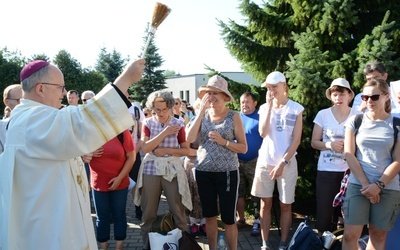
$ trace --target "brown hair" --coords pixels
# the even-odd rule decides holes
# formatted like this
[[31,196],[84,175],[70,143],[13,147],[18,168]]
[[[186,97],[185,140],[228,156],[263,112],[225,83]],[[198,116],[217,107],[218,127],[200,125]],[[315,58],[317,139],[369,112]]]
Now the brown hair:
[[[363,89],[366,87],[370,86],[374,87],[378,87],[378,88],[384,95],[388,95],[389,93],[389,87],[386,81],[381,79],[372,79],[368,81],[363,85]],[[385,112],[390,113],[391,111],[391,100],[392,99],[388,98],[385,103]]]

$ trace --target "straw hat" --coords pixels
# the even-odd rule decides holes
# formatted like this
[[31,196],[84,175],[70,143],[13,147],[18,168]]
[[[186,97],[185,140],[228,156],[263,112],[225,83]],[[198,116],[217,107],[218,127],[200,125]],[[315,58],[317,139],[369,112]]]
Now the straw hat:
[[331,100],[330,91],[332,87],[337,86],[343,87],[349,89],[351,92],[352,96],[350,100],[351,101],[353,99],[355,95],[351,88],[349,83],[346,79],[342,78],[338,78],[333,80],[330,86],[326,91],[326,97],[330,100]]
[[211,77],[206,85],[199,87],[198,92],[198,97],[201,98],[205,95],[207,91],[223,92],[224,93],[230,98],[230,102],[233,102],[234,100],[233,96],[231,94],[228,90],[228,84],[226,80],[222,77],[218,75],[213,75],[215,76]]

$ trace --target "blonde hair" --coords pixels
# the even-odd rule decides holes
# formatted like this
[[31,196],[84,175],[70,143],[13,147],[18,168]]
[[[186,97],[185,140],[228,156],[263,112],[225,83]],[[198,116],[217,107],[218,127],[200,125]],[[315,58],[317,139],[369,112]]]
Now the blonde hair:
[[10,98],[9,93],[12,91],[10,90],[18,89],[22,89],[22,88],[21,84],[13,84],[8,86],[4,89],[3,94],[3,100],[8,99],[6,98]]

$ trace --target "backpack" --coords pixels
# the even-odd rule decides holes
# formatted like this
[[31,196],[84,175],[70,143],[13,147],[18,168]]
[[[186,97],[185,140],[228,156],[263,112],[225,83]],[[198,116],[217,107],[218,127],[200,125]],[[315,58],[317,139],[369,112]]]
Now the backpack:
[[[337,207],[342,205],[343,204],[343,200],[347,189],[347,185],[348,179],[350,175],[350,169],[347,169],[341,182],[340,192],[336,195],[333,201],[333,207]],[[393,116],[394,143],[392,147],[392,152],[394,149],[394,147],[396,143],[397,137],[398,131],[399,133],[400,123],[400,118]],[[359,127],[360,127],[363,119],[363,114],[357,114],[355,117],[355,136],[357,135]]]
[[301,222],[293,235],[288,245],[288,246],[287,250],[321,250],[324,248],[320,239],[310,226],[308,225],[309,221],[307,215],[304,222]]
[[169,211],[164,214],[160,215],[157,216],[156,220],[152,223],[151,230],[149,231],[154,232],[166,233],[176,228],[173,217],[173,213]]

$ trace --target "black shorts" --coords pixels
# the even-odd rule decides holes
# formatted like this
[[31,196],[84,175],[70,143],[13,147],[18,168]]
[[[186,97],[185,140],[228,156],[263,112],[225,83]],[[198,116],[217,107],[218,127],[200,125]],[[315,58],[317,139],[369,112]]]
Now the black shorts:
[[221,220],[228,225],[236,223],[236,205],[238,196],[239,176],[239,171],[237,170],[226,172],[209,172],[196,170],[196,179],[204,218],[218,216],[218,198],[219,200],[219,206],[221,214]]

